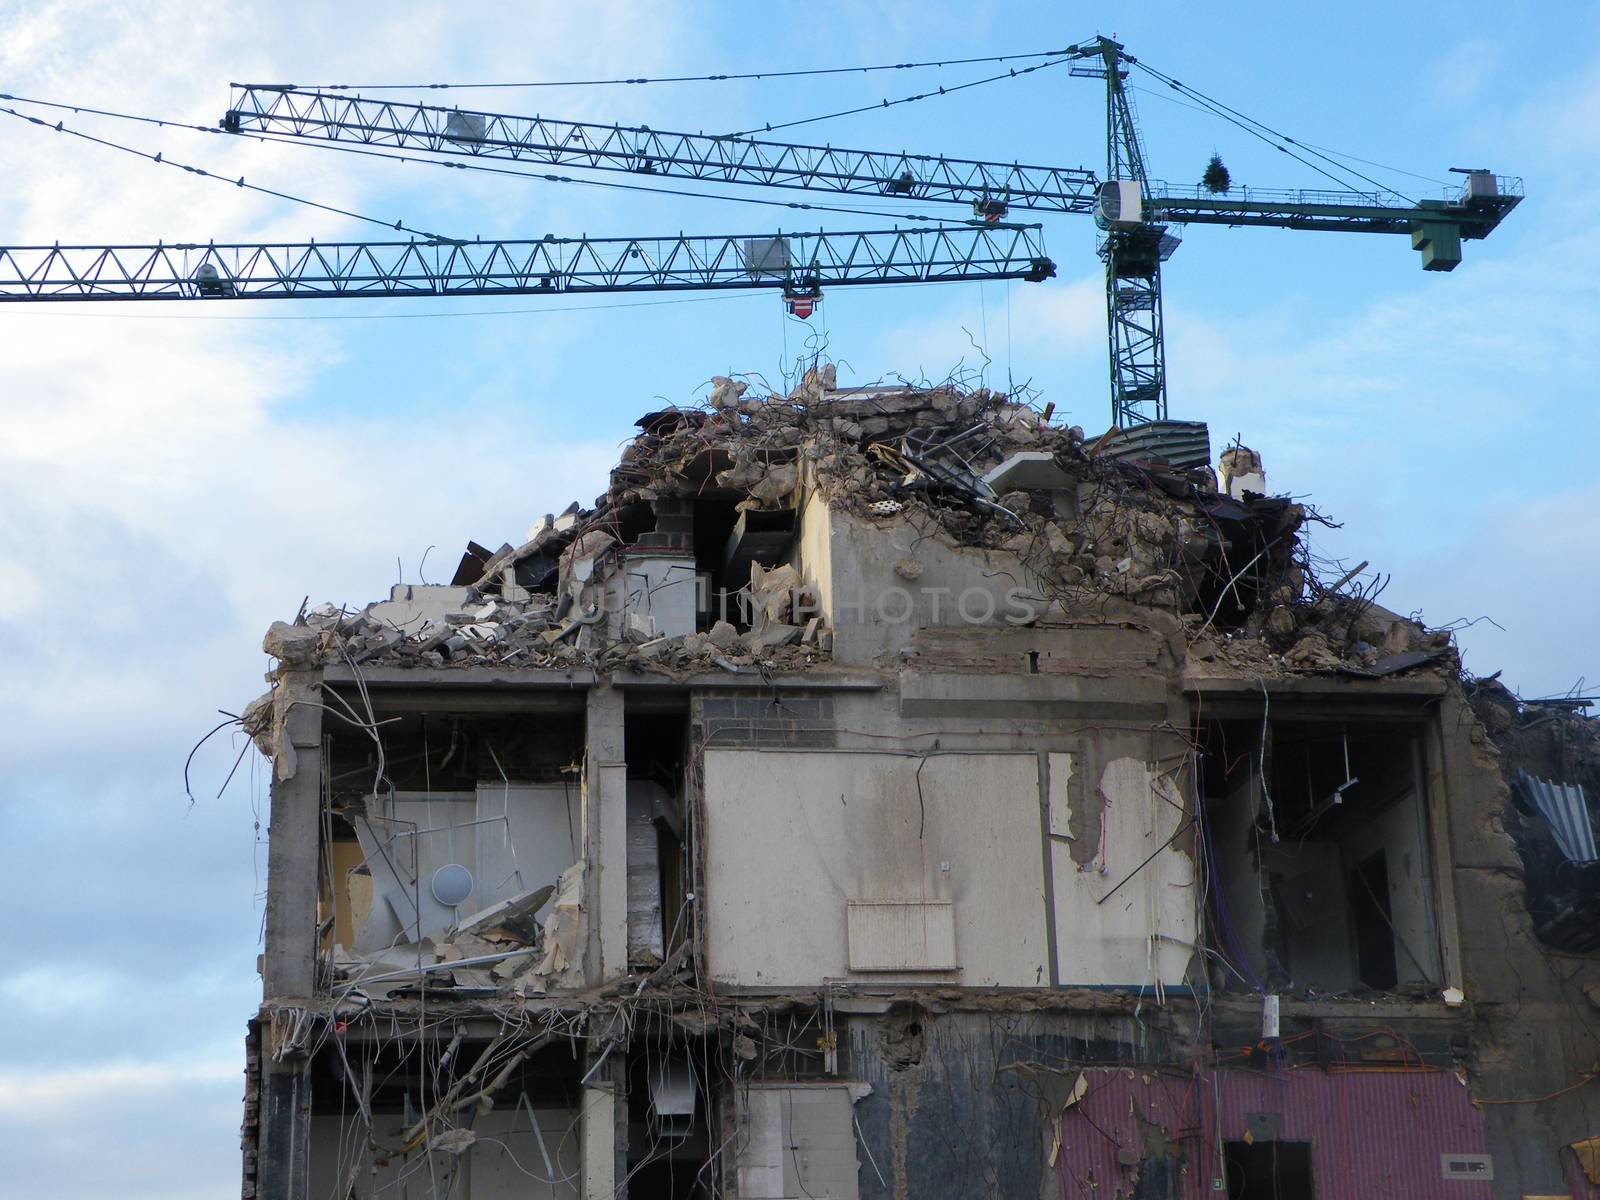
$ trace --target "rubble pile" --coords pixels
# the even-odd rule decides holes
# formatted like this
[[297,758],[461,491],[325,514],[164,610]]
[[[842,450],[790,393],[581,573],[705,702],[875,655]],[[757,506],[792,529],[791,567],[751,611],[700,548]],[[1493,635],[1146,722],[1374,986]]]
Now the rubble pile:
[[[397,587],[390,599],[354,613],[323,604],[273,628],[267,649],[289,667],[334,663],[627,669],[671,673],[800,669],[828,660],[832,633],[805,608],[793,551],[800,512],[812,497],[869,525],[912,524],[924,538],[1015,554],[1046,599],[1069,611],[1113,599],[1180,617],[1197,661],[1279,671],[1389,672],[1449,656],[1449,638],[1316,582],[1300,535],[1309,511],[1297,502],[1248,490],[1265,486],[1258,455],[1240,446],[1225,453],[1222,487],[1208,463],[1167,461],[1145,440],[1114,430],[1090,443],[1080,428],[1050,423],[1049,413],[984,388],[900,385],[839,388],[832,365],[818,365],[786,396],[756,394],[744,380],[716,376],[706,406],[646,413],[592,510],[576,505],[538,521],[521,544],[492,550],[470,543],[450,587]],[[620,565],[635,557],[676,553],[691,571],[723,571],[748,620],[701,614],[693,628],[659,629],[654,617],[631,612]],[[698,533],[706,507],[721,505],[740,531],[788,550],[727,568],[717,551],[727,532]]]

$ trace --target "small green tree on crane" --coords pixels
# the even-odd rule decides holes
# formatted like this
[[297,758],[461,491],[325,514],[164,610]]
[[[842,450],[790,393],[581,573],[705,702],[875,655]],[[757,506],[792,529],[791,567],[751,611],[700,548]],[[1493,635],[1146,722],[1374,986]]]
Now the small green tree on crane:
[[1214,152],[1210,158],[1202,177],[1202,184],[1211,194],[1225,194],[1231,189],[1231,175],[1218,154]]

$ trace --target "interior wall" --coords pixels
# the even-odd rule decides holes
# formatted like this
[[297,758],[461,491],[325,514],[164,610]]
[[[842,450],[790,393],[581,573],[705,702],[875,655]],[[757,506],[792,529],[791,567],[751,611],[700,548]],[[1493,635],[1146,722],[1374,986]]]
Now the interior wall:
[[832,626],[834,622],[832,552],[832,516],[827,504],[816,492],[808,495],[800,513],[797,567],[806,583],[817,594],[819,612],[825,615],[825,623]]
[[1441,979],[1432,884],[1423,814],[1414,788],[1343,840],[1346,869],[1350,870],[1370,855],[1381,849],[1386,853],[1389,888],[1390,915],[1396,936],[1395,957],[1398,983],[1436,983]]
[[[1215,889],[1225,909],[1227,925],[1222,934],[1220,949],[1235,964],[1259,980],[1266,980],[1270,973],[1265,949],[1266,909],[1257,866],[1253,829],[1257,813],[1258,793],[1254,769],[1245,769],[1225,796],[1207,799],[1207,819],[1214,856]],[[1226,986],[1231,988],[1240,982],[1229,974]]]
[[711,974],[719,981],[750,986],[812,986],[825,978],[885,979],[901,976],[850,972],[847,915],[849,901],[948,901],[953,903],[958,971],[905,976],[974,985],[1037,986],[1048,977],[1037,755],[980,753],[909,755],[882,753],[711,749],[704,755],[706,951]]
[[[580,1151],[577,1109],[535,1109],[544,1149],[530,1122],[530,1108],[523,1106],[480,1113],[469,1123],[477,1138],[460,1156],[438,1150],[431,1155],[394,1156],[383,1168],[370,1167],[374,1158],[358,1116],[313,1116],[311,1123],[309,1200],[389,1200],[447,1194],[454,1200],[580,1200]],[[402,1124],[400,1113],[377,1114],[378,1127]],[[448,1192],[443,1185],[459,1169],[459,1176]],[[381,1134],[379,1140],[386,1145],[398,1140]],[[431,1184],[436,1177],[441,1185],[436,1192]],[[546,1152],[554,1173],[546,1170]]]
[[[421,904],[421,933],[425,937],[506,899],[557,881],[561,871],[582,856],[577,836],[579,795],[576,786],[483,784],[473,793],[396,793],[386,819],[356,819],[355,824],[374,887],[371,913],[356,935],[355,948],[366,953],[412,938],[418,900]],[[445,906],[433,898],[430,888],[433,872],[451,862],[467,867],[473,875],[473,888],[461,905]],[[538,914],[541,920],[549,913],[549,904]]]
[[788,1200],[794,1196],[833,1200],[858,1200],[858,1176],[859,1170],[851,1088],[843,1084],[803,1084],[790,1086],[750,1084],[739,1092],[735,1169],[740,1200]]
[[[1099,810],[1098,844],[1088,862],[1078,862],[1069,841],[1052,836],[1051,857],[1059,976],[1064,986],[1183,984],[1198,935],[1194,863],[1183,840],[1172,841],[1188,818],[1182,794],[1172,780],[1136,759],[1121,756],[1104,764],[1088,803]],[[1071,755],[1049,755],[1051,831],[1072,829],[1070,791]]]
[[1279,900],[1287,926],[1283,939],[1287,960],[1283,965],[1295,986],[1325,992],[1345,992],[1359,984],[1346,882],[1351,861],[1335,842],[1307,841],[1263,845],[1261,856],[1263,870],[1274,880],[1273,889]]

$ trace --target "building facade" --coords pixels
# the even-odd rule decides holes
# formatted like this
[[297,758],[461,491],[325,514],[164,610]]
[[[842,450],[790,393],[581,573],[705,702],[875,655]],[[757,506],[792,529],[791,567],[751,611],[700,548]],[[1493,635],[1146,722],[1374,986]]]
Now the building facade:
[[1310,552],[1315,510],[1268,494],[1259,458],[1235,447],[1213,473],[1203,428],[1173,424],[1093,441],[1006,397],[948,387],[838,388],[825,368],[782,398],[719,379],[708,408],[648,413],[596,504],[539,521],[518,547],[469,547],[452,585],[406,586],[361,611],[314,608],[268,632],[274,685],[245,723],[274,764],[262,1004],[248,1035],[243,1194],[246,1198],[438,1197],[1045,1198],[1596,1196],[1596,1043],[1590,813],[1600,750],[1579,708],[1524,705],[1492,683],[1463,681],[1450,637],[1386,612]]

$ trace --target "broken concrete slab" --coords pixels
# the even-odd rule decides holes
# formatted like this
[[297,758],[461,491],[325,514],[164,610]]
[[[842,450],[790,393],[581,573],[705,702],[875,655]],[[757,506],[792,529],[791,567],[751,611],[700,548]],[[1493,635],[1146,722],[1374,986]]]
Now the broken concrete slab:
[[998,494],[1014,490],[1062,490],[1076,487],[1079,480],[1062,469],[1053,451],[1020,451],[1012,455],[983,475],[982,479]]

